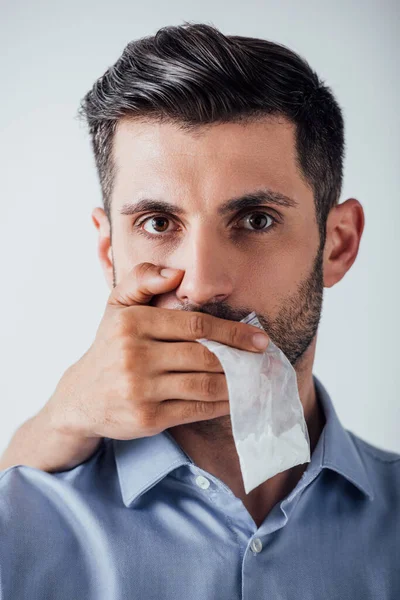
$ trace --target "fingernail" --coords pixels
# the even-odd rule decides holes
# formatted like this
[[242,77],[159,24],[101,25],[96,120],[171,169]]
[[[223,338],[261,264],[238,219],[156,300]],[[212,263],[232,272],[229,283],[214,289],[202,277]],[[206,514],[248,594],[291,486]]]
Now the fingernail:
[[167,278],[176,275],[179,270],[179,269],[168,268],[164,268],[160,271],[160,275],[163,277]]
[[261,333],[257,333],[253,335],[252,341],[254,346],[258,349],[263,350],[267,348],[269,341],[268,337],[265,335]]

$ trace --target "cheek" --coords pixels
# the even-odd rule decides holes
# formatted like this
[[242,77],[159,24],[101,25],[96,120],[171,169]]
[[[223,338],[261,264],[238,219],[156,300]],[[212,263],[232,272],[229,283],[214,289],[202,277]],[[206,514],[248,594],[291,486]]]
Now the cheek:
[[295,275],[296,271],[292,263],[292,259],[288,255],[284,256],[270,252],[263,255],[260,253],[255,260],[249,262],[246,268],[241,271],[241,282],[237,281],[238,288],[245,293],[247,297],[251,298],[255,306],[260,305],[271,306],[281,299],[285,298],[296,283]]
[[118,271],[122,276],[127,273],[137,265],[144,262],[149,262],[158,265],[164,266],[171,252],[166,251],[165,245],[150,242],[138,235],[134,235],[125,230],[119,235],[117,233],[113,239],[113,248],[115,264],[118,266]]
[[240,269],[240,279],[236,280],[239,289],[244,291],[254,301],[254,305],[262,305],[269,306],[273,311],[281,308],[281,304],[296,293],[300,285],[309,275],[317,248],[317,243],[305,238],[302,241],[298,239],[290,244],[287,240],[278,246],[268,245],[253,252],[253,256],[247,256],[245,262]]

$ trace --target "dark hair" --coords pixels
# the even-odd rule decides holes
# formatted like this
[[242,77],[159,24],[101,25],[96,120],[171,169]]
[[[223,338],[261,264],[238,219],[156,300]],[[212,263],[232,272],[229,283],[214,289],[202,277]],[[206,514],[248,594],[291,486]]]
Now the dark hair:
[[110,200],[115,172],[112,157],[113,137],[118,119],[127,115],[140,120],[155,120],[174,123],[185,131],[193,131],[207,124],[234,122],[250,122],[269,115],[282,115],[296,125],[296,159],[299,171],[313,191],[321,244],[325,243],[326,220],[331,207],[338,203],[342,185],[344,149],[344,123],[341,110],[331,91],[311,68],[307,61],[283,45],[262,39],[240,36],[225,36],[212,25],[184,21],[183,25],[161,27],[154,36],[148,36],[129,42],[116,62],[96,82],[80,103],[78,115],[87,120],[101,187],[105,211],[111,223]]

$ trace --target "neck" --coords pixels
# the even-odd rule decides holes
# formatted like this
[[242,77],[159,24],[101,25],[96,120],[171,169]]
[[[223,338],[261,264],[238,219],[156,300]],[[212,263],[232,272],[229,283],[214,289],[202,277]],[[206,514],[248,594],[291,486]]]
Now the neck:
[[[233,438],[229,414],[225,417],[176,426],[167,430],[190,457],[197,466],[215,476],[225,483],[243,503],[258,527],[277,502],[287,496],[296,485],[307,467],[308,463],[298,465],[272,477],[247,494],[244,489],[239,460]],[[307,376],[300,368],[297,373],[299,396],[303,406],[304,414],[310,438],[310,450],[312,454],[325,424],[325,419],[322,407],[318,400],[311,372]]]

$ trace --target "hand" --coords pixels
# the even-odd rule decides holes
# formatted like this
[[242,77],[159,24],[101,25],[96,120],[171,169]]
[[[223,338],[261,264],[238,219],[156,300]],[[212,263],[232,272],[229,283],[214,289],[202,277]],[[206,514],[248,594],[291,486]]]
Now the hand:
[[176,425],[218,417],[229,414],[229,400],[225,374],[219,361],[215,355],[195,340],[199,338],[208,338],[240,349],[257,352],[264,351],[253,347],[252,338],[259,329],[247,324],[222,319],[201,313],[144,306],[157,294],[166,293],[177,287],[182,279],[183,271],[177,271],[166,279],[160,275],[160,268],[150,263],[140,263],[112,291],[94,341],[84,356],[67,370],[44,409],[56,430],[76,437],[96,439],[103,437],[124,440],[154,435]]
[[168,292],[177,287],[184,273],[178,271],[167,278],[160,277],[160,268],[150,263],[142,263],[134,268],[112,291],[93,344],[80,360],[67,369],[50,399],[37,415],[29,419],[19,427],[0,459],[0,471],[16,465],[24,465],[51,472],[68,470],[90,458],[100,445],[103,437],[118,439],[131,439],[153,435],[175,425],[219,417],[229,414],[229,399],[224,372],[216,356],[195,339],[206,338],[249,351],[263,351],[252,346],[252,336],[261,330],[247,324],[220,319],[203,313],[164,309],[146,305],[155,295]]

